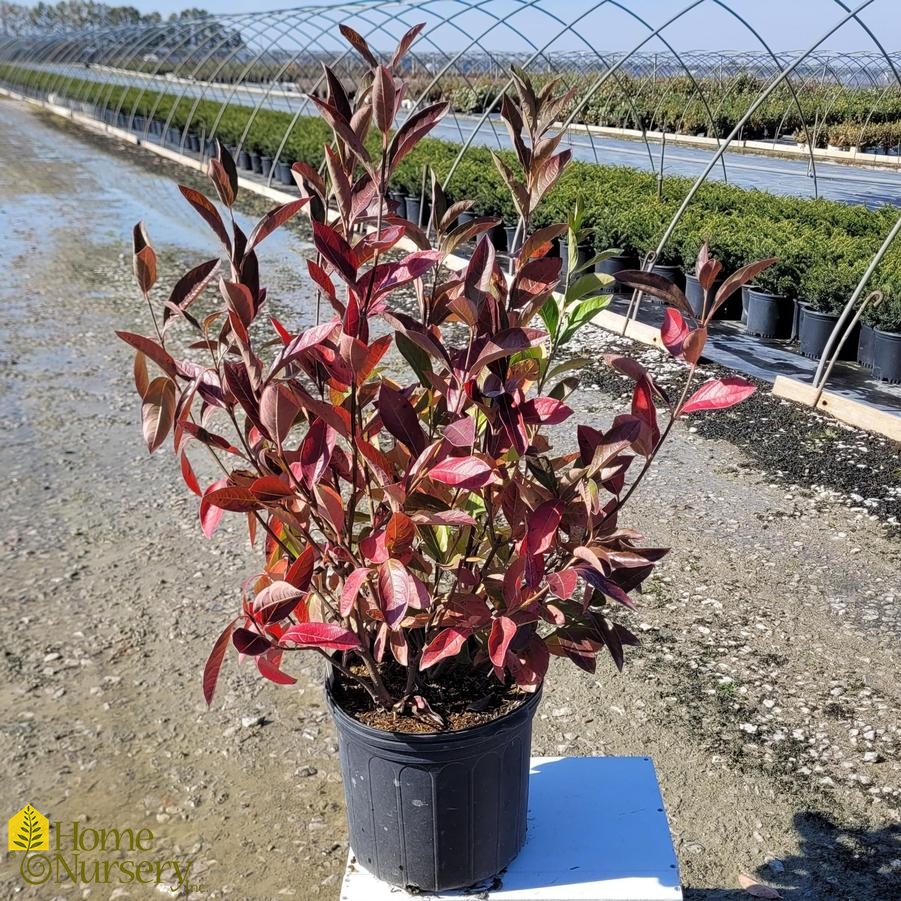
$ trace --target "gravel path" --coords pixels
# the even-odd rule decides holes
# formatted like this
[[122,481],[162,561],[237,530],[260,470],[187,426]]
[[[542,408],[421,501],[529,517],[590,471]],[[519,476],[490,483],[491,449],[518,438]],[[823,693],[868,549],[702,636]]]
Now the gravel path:
[[[28,801],[56,821],[154,831],[154,855],[192,860],[193,898],[335,898],[347,848],[334,731],[323,706],[318,662],[293,660],[298,686],[279,689],[228,662],[215,704],[206,711],[198,676],[210,644],[236,602],[236,585],[254,564],[235,520],[207,543],[197,529],[195,500],[183,487],[167,450],[149,458],[140,442],[128,351],[111,336],[113,328],[146,329],[131,281],[128,236],[133,221],[144,218],[160,252],[164,282],[216,250],[175,190],[173,178],[192,178],[136,148],[101,149],[95,139],[0,100],[0,233],[6,264],[0,290],[0,385],[3,602],[8,618],[2,642],[0,754],[6,763],[0,781],[8,817]],[[656,543],[678,545],[645,591],[640,611],[622,620],[644,636],[621,677],[605,659],[593,678],[568,666],[555,667],[539,714],[534,749],[537,754],[649,754],[658,768],[689,900],[739,900],[741,872],[778,887],[785,898],[887,901],[901,896],[901,690],[898,683],[901,586],[898,531],[901,460],[897,447],[762,395],[735,417],[678,428],[666,459],[655,467],[629,519]],[[311,321],[310,293],[298,265],[303,237],[288,234],[267,244],[263,263],[278,316],[294,327]],[[0,898],[137,898],[158,896],[148,888],[63,885],[22,890],[18,856],[6,853],[0,875]],[[606,371],[589,372],[578,419],[608,421],[626,386]],[[636,350],[665,377],[668,365],[654,350]],[[596,331],[590,338],[592,352],[621,343]]]

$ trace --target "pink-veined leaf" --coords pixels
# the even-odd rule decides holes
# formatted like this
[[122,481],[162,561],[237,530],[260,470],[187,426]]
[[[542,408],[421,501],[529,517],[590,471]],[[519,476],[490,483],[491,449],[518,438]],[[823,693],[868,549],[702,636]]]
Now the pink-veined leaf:
[[449,457],[439,463],[427,472],[429,478],[442,484],[472,490],[486,486],[494,477],[493,467],[483,459],[473,456],[463,457]]
[[682,409],[681,413],[686,413],[717,409],[726,409],[739,403],[754,393],[756,387],[743,379],[736,377],[729,377],[721,379],[709,381],[704,384],[691,396]]
[[407,118],[394,135],[389,150],[389,157],[394,167],[415,148],[416,144],[440,122],[450,109],[450,103],[441,101],[424,108],[414,113]]
[[569,599],[575,590],[578,580],[578,571],[572,568],[568,568],[547,575],[546,579],[550,592],[556,597],[563,600]]
[[316,419],[311,425],[300,447],[300,459],[302,476],[305,483],[310,487],[318,481],[327,469],[336,445],[337,433],[324,420]]
[[517,624],[507,616],[499,616],[493,622],[488,641],[489,658],[496,667],[503,667],[509,646],[517,631]]
[[367,62],[370,67],[374,68],[378,66],[378,61],[369,48],[367,42],[359,33],[349,26],[345,24],[340,24],[339,29],[341,33],[345,38],[357,51],[363,58]]
[[151,381],[142,399],[142,429],[145,442],[151,453],[162,444],[173,425],[176,402],[176,388],[174,382],[166,377],[159,377]]
[[553,544],[557,529],[562,519],[563,505],[560,501],[555,500],[544,502],[527,516],[526,553],[530,555],[542,554],[549,550]]
[[207,705],[211,704],[214,694],[225,653],[226,653],[235,625],[235,621],[231,621],[217,639],[205,664],[202,682],[204,699]]
[[415,588],[407,568],[400,560],[389,558],[379,565],[378,574],[378,585],[379,605],[389,629],[398,629],[415,594]]
[[276,623],[286,618],[302,600],[306,593],[288,582],[281,580],[277,580],[264,587],[255,597],[253,603],[254,618],[259,622],[265,624]]
[[282,671],[279,666],[274,663],[269,659],[273,654],[278,655],[280,660],[282,650],[270,650],[264,654],[256,657],[255,660],[258,670],[263,677],[277,684],[286,685],[291,685],[297,682],[296,678]]
[[462,526],[477,525],[476,521],[471,515],[460,510],[443,511],[433,512],[421,511],[411,514],[412,520],[418,524],[436,526]]
[[199,515],[203,534],[208,538],[211,538],[223,517],[224,509],[211,505],[207,499],[208,495],[227,486],[227,479],[221,479],[211,484],[205,491],[200,503]]
[[345,581],[340,599],[339,612],[342,617],[348,617],[352,611],[357,598],[362,587],[365,583],[371,569],[367,567],[358,567],[352,571]]
[[465,626],[453,626],[442,630],[427,644],[422,653],[419,666],[420,670],[426,669],[446,658],[457,655],[462,649],[467,640],[472,634],[472,628]]
[[284,632],[279,641],[280,645],[287,644],[293,644],[299,647],[315,647],[327,650],[338,650],[343,651],[354,650],[360,647],[359,639],[354,633],[336,624],[320,622],[308,622],[292,625]]
[[354,251],[343,237],[334,228],[314,221],[312,225],[314,240],[314,244],[319,252],[342,276],[346,282],[352,286],[356,286],[357,270]]
[[375,74],[372,86],[372,101],[375,123],[379,130],[385,134],[389,131],[393,123],[395,104],[396,90],[393,76],[387,68],[381,65],[375,68]]
[[235,486],[228,486],[206,491],[203,500],[208,504],[230,512],[239,512],[243,513],[250,512],[260,509],[260,503],[249,489]]
[[447,426],[444,430],[444,437],[453,447],[460,448],[472,448],[476,434],[474,417],[470,416],[465,416]]

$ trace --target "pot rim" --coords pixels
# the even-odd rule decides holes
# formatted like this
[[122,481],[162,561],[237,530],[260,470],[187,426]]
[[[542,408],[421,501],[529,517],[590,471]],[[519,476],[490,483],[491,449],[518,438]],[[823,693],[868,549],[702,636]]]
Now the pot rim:
[[761,288],[749,285],[747,287],[749,295],[755,295],[763,298],[775,300],[783,300],[787,301],[790,300],[789,296],[784,294],[773,294]]
[[895,338],[901,339],[901,331],[896,331],[878,328],[879,327],[871,327],[875,333],[881,335],[886,335]]
[[427,733],[410,733],[385,730],[367,725],[344,711],[330,689],[334,680],[335,671],[329,666],[329,672],[324,681],[324,687],[327,705],[334,718],[350,731],[368,739],[389,742],[401,742],[406,744],[427,746],[440,743],[477,741],[509,725],[516,725],[513,721],[525,716],[531,717],[542,696],[543,682],[523,703],[501,716],[488,722],[462,729]]

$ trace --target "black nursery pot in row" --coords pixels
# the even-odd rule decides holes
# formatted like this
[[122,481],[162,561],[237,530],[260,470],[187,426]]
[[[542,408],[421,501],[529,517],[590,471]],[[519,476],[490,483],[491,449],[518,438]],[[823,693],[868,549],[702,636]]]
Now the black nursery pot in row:
[[[840,316],[814,310],[809,304],[799,303],[800,313],[799,335],[800,351],[803,356],[813,359],[820,359],[825,351],[828,340]],[[857,355],[859,335],[859,326],[855,326],[854,331],[845,342],[838,356],[839,360],[854,361]]]
[[[700,318],[704,310],[704,292],[696,276],[688,274],[684,277],[686,281],[685,295],[693,312]],[[739,320],[742,315],[742,301],[740,293],[736,291],[716,312],[713,318],[717,320]],[[724,280],[719,279],[714,282],[710,290],[710,302],[712,303]]]
[[878,380],[894,383],[901,383],[901,332],[893,332],[875,329],[873,347],[873,376]]

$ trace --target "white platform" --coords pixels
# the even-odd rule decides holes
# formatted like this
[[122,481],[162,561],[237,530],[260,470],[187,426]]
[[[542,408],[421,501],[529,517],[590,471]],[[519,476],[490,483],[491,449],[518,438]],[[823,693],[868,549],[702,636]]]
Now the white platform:
[[528,831],[525,847],[500,879],[500,885],[489,885],[435,895],[411,894],[378,881],[350,857],[341,890],[340,901],[390,901],[476,898],[494,901],[682,901],[678,867],[654,767],[649,757],[594,757],[536,758],[531,761]]

